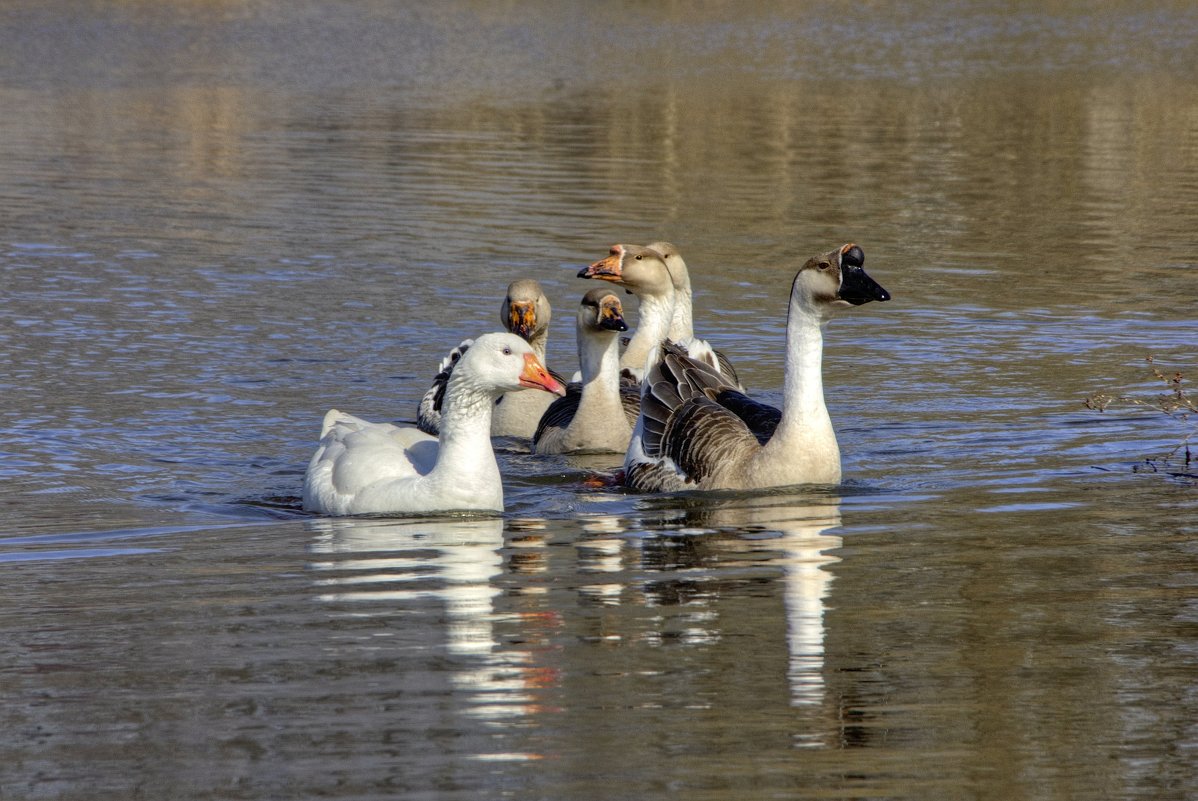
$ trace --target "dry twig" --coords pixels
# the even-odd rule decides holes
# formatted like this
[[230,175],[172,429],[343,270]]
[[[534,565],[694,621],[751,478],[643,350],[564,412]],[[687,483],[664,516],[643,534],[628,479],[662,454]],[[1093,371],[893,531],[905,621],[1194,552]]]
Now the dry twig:
[[[1186,429],[1180,442],[1159,459],[1164,465],[1184,451],[1184,463],[1187,470],[1195,459],[1191,452],[1190,441],[1198,432],[1198,426],[1190,420],[1191,415],[1198,415],[1198,401],[1187,392],[1184,375],[1179,370],[1167,376],[1156,364],[1153,356],[1149,355],[1146,360],[1150,367],[1153,378],[1168,386],[1168,392],[1149,399],[1126,396],[1114,396],[1100,392],[1085,399],[1085,407],[1102,413],[1113,404],[1125,404],[1153,409],[1182,424]],[[1145,459],[1146,465],[1155,471],[1158,467],[1153,459]]]

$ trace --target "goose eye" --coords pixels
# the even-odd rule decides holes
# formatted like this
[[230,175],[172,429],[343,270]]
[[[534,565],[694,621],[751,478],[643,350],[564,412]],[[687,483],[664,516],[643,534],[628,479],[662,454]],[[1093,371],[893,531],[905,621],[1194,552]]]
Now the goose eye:
[[638,260],[638,261],[643,259],[643,256],[639,254],[635,256],[635,259]]
[[510,347],[506,346],[505,346],[502,351],[504,355],[511,355],[512,351]]
[[818,264],[818,269],[821,271],[825,271],[829,269],[830,263],[826,262],[822,262]]

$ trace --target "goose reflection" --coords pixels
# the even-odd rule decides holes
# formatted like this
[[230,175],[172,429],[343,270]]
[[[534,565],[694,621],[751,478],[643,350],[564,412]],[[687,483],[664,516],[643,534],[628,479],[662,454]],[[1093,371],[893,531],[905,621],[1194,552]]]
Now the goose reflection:
[[594,579],[579,586],[579,593],[585,601],[601,606],[615,606],[620,603],[624,588],[620,575],[625,568],[623,559],[625,543],[622,538],[625,529],[624,520],[614,516],[595,516],[582,520],[582,528],[586,536],[575,543],[578,561],[578,570],[584,577]]
[[777,531],[780,535],[776,543],[780,554],[771,562],[782,567],[784,575],[789,663],[788,675],[793,705],[818,704],[824,700],[825,604],[834,577],[828,566],[840,560],[828,552],[842,546],[843,538],[826,532],[841,525],[838,498],[832,504],[797,506],[760,506],[736,512],[747,512],[741,525]]
[[[495,600],[502,592],[495,580],[504,572],[504,530],[501,518],[406,521],[323,518],[310,522],[316,536],[309,549],[316,557],[308,566],[317,573],[318,599],[325,603],[350,606],[354,617],[403,618],[405,631],[437,629],[437,625],[412,626],[421,615],[444,626],[444,650],[452,659],[436,660],[430,670],[447,672],[451,686],[468,697],[463,713],[484,722],[499,723],[538,711],[531,691],[545,679],[524,652],[501,649],[495,634]],[[445,615],[428,615],[429,601],[442,602]],[[384,619],[370,633],[375,637],[390,636]]]
[[[673,525],[681,524],[681,536],[675,536],[664,551],[670,572],[719,566],[720,557],[731,553],[752,557],[753,565],[778,567],[782,570],[783,598],[787,628],[788,676],[791,700],[794,706],[818,705],[824,701],[825,605],[834,576],[828,567],[840,560],[830,552],[842,546],[842,538],[827,532],[841,525],[839,496],[821,495],[771,495],[722,501],[705,499],[694,502]],[[690,600],[697,593],[709,592],[702,583],[684,581],[658,582],[646,589],[661,604]],[[651,566],[658,556],[648,547],[642,559]]]

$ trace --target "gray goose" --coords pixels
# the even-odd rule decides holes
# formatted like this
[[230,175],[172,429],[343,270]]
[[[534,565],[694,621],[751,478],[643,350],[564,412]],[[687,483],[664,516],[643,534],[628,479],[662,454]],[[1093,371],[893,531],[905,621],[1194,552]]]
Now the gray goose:
[[811,483],[834,484],[841,480],[840,451],[824,399],[822,383],[822,327],[840,309],[890,299],[890,294],[865,273],[863,249],[849,243],[822,255],[810,258],[798,271],[793,281],[789,300],[783,404],[781,411],[750,399],[708,364],[689,357],[680,347],[664,342],[642,385],[642,410],[625,458],[625,484],[640,491],[747,489]]

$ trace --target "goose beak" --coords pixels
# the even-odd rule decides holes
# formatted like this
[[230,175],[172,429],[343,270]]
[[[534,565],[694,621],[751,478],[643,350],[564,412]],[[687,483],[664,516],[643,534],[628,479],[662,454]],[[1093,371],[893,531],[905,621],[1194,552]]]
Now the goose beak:
[[541,389],[559,396],[566,395],[565,388],[560,382],[553,378],[535,355],[527,352],[524,357],[524,368],[519,378],[519,384],[523,387]]
[[611,248],[609,256],[602,260],[598,261],[583,269],[578,274],[579,278],[591,278],[616,282],[622,281],[622,264],[624,251],[621,245],[616,245]]
[[512,302],[509,307],[508,322],[509,330],[515,334],[526,340],[530,339],[536,327],[536,317],[534,304],[530,302]]
[[622,308],[618,301],[618,298],[610,297],[607,301],[601,304],[599,312],[598,325],[604,329],[620,332],[627,331],[629,328],[622,315]]
[[864,254],[861,248],[853,244],[845,244],[840,250],[841,283],[837,295],[838,299],[856,306],[872,301],[888,301],[892,296],[863,270]]

